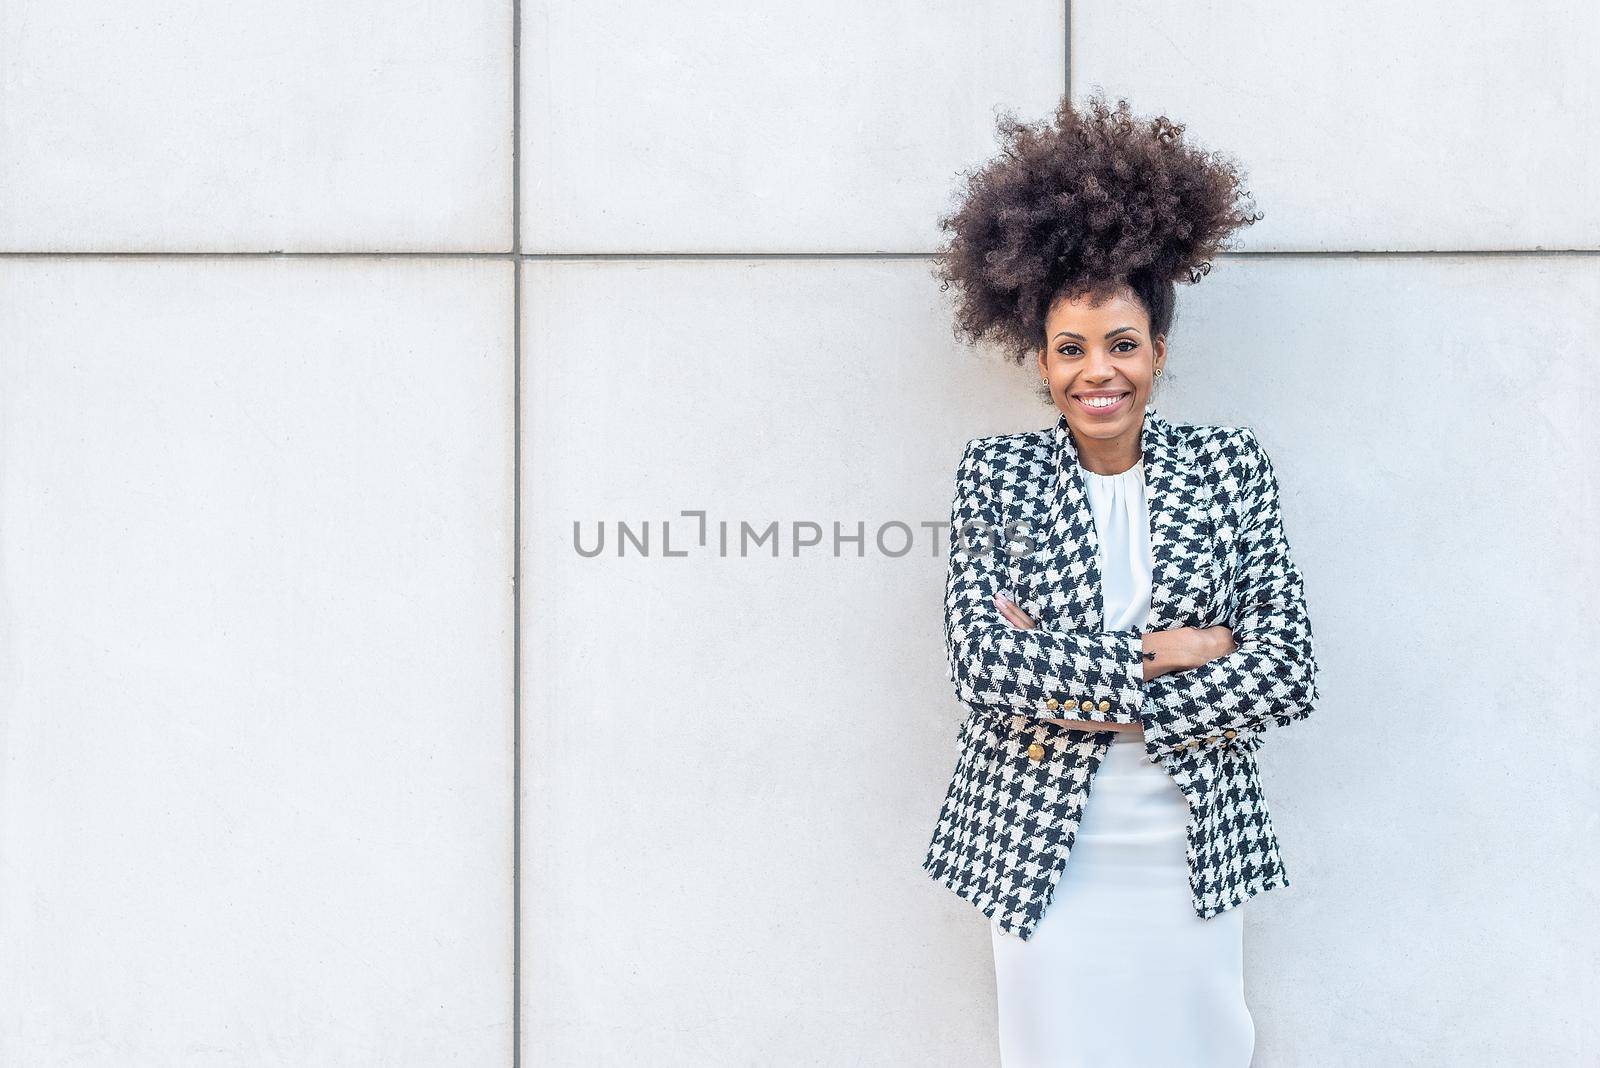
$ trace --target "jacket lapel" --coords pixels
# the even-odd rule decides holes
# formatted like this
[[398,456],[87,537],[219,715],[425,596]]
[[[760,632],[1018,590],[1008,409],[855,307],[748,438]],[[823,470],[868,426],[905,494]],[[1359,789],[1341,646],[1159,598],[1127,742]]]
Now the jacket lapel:
[[[1151,611],[1144,631],[1191,625],[1209,625],[1215,584],[1211,493],[1191,454],[1167,420],[1147,405],[1141,433],[1141,451],[1145,466],[1152,561]],[[1021,559],[1018,585],[1024,607],[1041,627],[1099,630],[1103,619],[1098,534],[1088,500],[1076,442],[1064,413],[1048,434],[1053,458],[1048,473],[1049,505],[1043,518],[1043,543]]]
[[1147,476],[1152,557],[1152,606],[1145,632],[1184,626],[1206,627],[1226,622],[1225,557],[1230,550],[1233,534],[1225,525],[1207,464],[1209,454],[1199,449],[1169,423],[1161,421],[1153,447],[1147,454]]

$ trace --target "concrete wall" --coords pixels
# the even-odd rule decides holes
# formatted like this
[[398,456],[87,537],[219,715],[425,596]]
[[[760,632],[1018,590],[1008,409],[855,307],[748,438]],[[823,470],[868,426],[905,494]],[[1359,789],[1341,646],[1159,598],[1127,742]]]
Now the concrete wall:
[[[1600,869],[1591,852],[1600,813],[1600,688],[1580,663],[1600,638],[1596,557],[1600,294],[1594,5],[1300,5],[818,2],[778,5],[496,2],[213,5],[6,0],[0,27],[0,1063],[23,1065],[968,1065],[996,1063],[988,927],[917,867],[951,767],[960,712],[941,673],[942,522],[963,441],[1051,422],[1025,373],[957,346],[928,261],[960,172],[989,156],[996,107],[1041,118],[1062,94],[1102,86],[1243,160],[1265,217],[1181,303],[1157,405],[1174,418],[1255,425],[1274,456],[1320,642],[1320,713],[1272,741],[1263,771],[1294,884],[1247,905],[1249,990],[1262,1066],[1591,1064],[1600,1059]],[[651,539],[649,555],[616,555],[618,524]],[[740,551],[741,523],[782,539]]]

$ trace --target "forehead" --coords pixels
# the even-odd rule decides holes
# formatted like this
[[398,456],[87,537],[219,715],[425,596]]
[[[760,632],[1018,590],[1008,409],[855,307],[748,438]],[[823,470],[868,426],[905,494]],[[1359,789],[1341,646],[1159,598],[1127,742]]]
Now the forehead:
[[1047,316],[1047,324],[1054,329],[1063,329],[1074,323],[1098,326],[1102,324],[1146,326],[1148,317],[1142,304],[1127,286],[1114,291],[1059,298],[1051,307]]

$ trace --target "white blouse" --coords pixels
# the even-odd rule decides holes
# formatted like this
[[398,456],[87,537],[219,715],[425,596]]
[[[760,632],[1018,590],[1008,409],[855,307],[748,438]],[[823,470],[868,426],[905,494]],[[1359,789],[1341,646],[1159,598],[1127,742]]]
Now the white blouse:
[[1098,560],[1102,577],[1103,630],[1143,632],[1150,612],[1153,559],[1150,543],[1148,508],[1143,458],[1126,471],[1110,475],[1093,472],[1079,465],[1099,538]]

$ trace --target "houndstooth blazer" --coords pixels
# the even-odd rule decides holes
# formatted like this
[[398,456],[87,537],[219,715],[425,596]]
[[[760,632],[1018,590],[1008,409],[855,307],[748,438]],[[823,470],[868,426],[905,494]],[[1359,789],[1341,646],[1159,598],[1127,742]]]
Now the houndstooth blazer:
[[[1049,724],[1050,717],[1142,724],[1146,751],[1172,778],[1188,800],[1187,853],[1193,910],[1206,919],[1257,894],[1289,883],[1260,782],[1256,755],[1266,730],[1305,718],[1318,700],[1316,659],[1300,574],[1289,552],[1273,465],[1251,428],[1172,423],[1147,406],[1141,433],[1153,560],[1151,610],[1143,631],[1226,624],[1239,648],[1202,666],[1144,680],[1139,633],[1103,631],[1098,539],[1077,458],[1077,445],[1064,414],[1050,428],[969,440],[956,472],[945,604],[946,673],[966,711],[958,736],[959,754],[922,867],[929,875],[1025,941],[1035,930],[1067,861],[1092,780],[1112,741],[1112,732]],[[1002,589],[1036,622],[1037,630],[1016,629],[999,613],[991,596]]]

